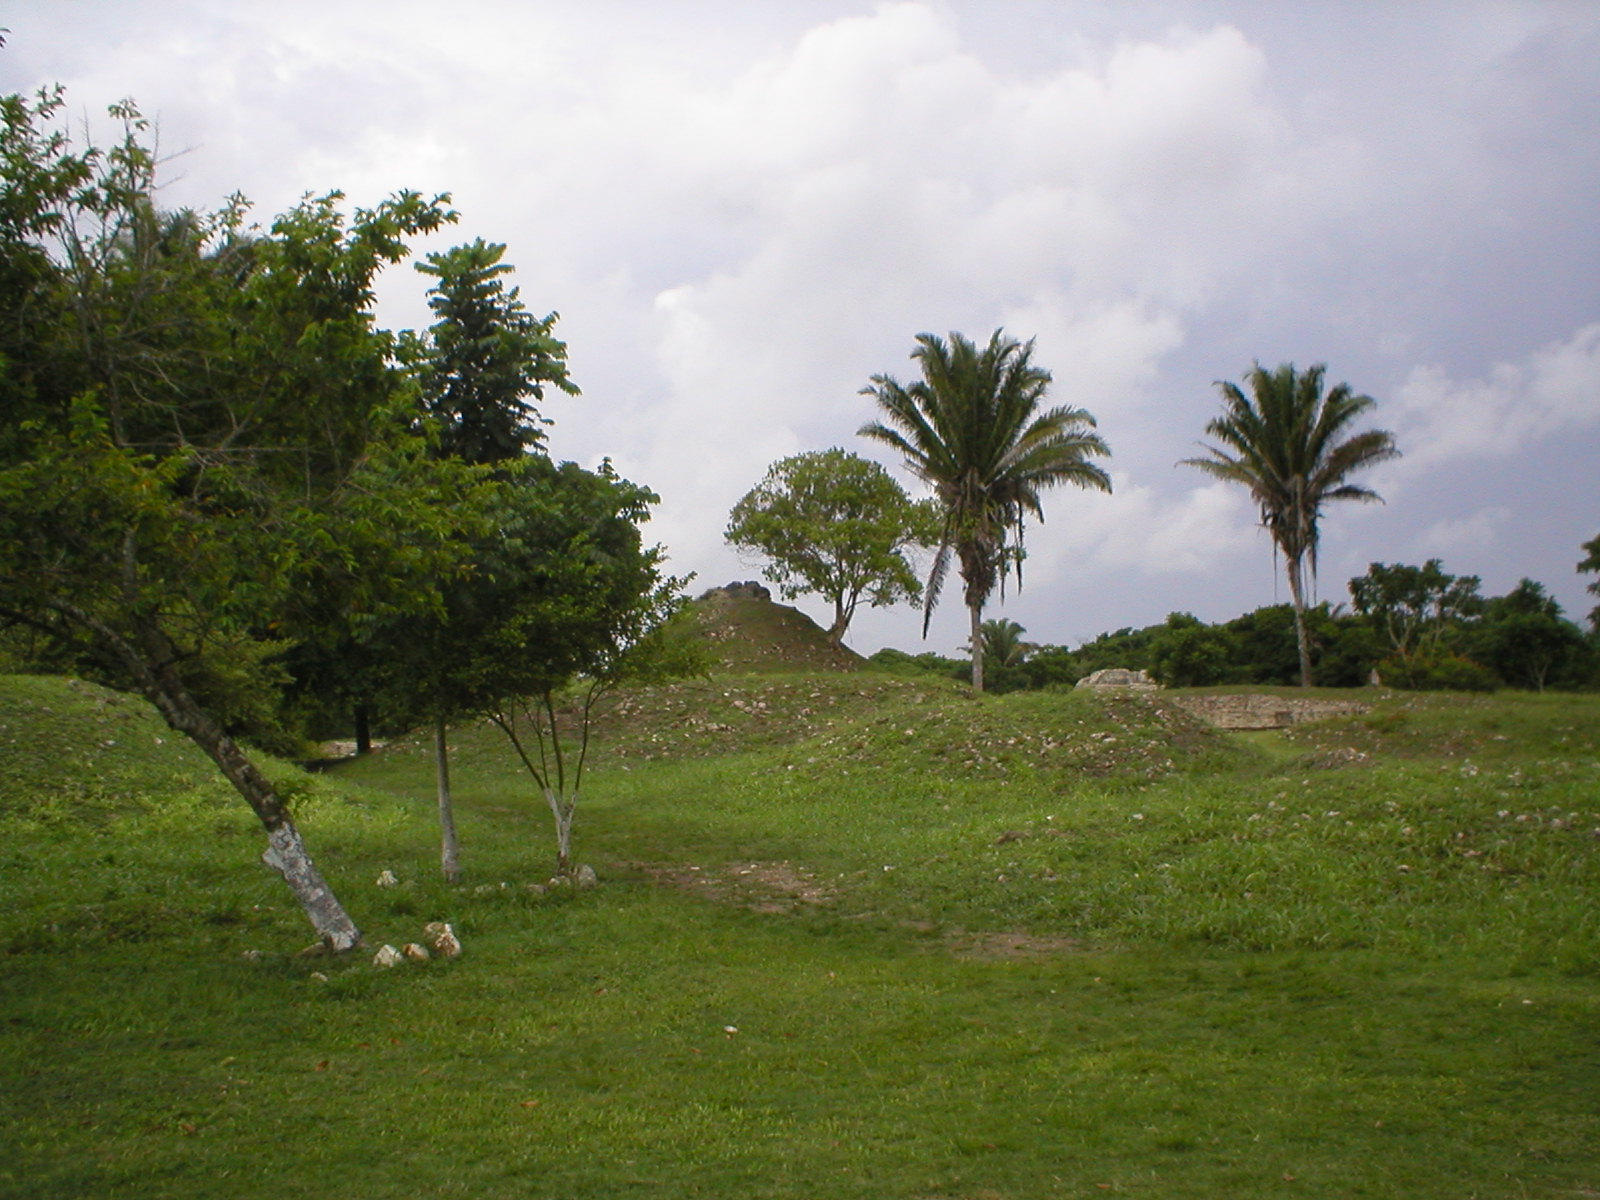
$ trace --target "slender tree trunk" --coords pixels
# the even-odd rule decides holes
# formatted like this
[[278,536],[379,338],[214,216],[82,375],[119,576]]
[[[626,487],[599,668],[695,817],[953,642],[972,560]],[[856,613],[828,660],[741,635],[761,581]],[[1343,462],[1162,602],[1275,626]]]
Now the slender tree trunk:
[[1306,626],[1301,561],[1286,557],[1288,581],[1290,588],[1297,640],[1300,671],[1300,686],[1310,688],[1313,682],[1308,634]]
[[827,632],[828,639],[831,645],[836,648],[842,648],[843,638],[848,626],[849,620],[841,608],[836,608],[835,620]]
[[370,720],[370,711],[368,705],[364,701],[356,703],[353,714],[355,729],[356,756],[364,756],[370,754],[372,750]]
[[972,664],[972,685],[975,692],[982,693],[984,689],[984,660],[981,624],[981,604],[969,603],[970,633],[970,641]]
[[835,615],[832,627],[827,632],[832,646],[843,649],[843,639],[853,619],[853,616],[859,601],[859,592],[853,595],[840,595],[835,597]]
[[568,874],[571,869],[571,830],[578,798],[574,794],[570,799],[564,798],[554,789],[545,788],[545,796],[555,821],[558,856],[557,862],[559,874]]
[[441,866],[444,879],[451,884],[459,882],[458,842],[454,819],[449,770],[446,720],[442,714],[435,718],[434,749],[436,772],[436,787],[441,833]]

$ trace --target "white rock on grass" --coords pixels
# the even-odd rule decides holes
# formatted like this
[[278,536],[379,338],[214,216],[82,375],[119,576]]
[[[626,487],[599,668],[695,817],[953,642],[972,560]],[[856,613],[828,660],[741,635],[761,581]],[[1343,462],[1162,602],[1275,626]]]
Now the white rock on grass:
[[412,942],[406,944],[402,949],[402,953],[407,960],[418,962],[427,961],[431,958],[429,950],[419,943]]
[[575,876],[576,886],[581,889],[592,889],[599,885],[596,873],[591,866],[584,864],[578,867]]
[[376,885],[380,887],[393,887],[399,885],[399,881],[392,870],[385,868],[376,879]]
[[428,943],[436,953],[448,958],[460,957],[462,950],[462,946],[450,923],[444,922],[432,922],[424,927],[424,941]]
[[404,961],[402,954],[393,945],[385,944],[376,953],[373,960],[375,966],[386,968],[391,968],[400,964]]

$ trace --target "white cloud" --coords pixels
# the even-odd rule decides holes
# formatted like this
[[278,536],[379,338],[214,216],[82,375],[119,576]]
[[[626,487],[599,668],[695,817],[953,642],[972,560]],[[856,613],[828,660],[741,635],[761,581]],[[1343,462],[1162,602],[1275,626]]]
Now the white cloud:
[[1446,557],[1458,553],[1482,556],[1498,544],[1504,531],[1513,526],[1513,514],[1507,506],[1497,505],[1432,524],[1416,538],[1413,556],[1422,559]]
[[1247,494],[1217,481],[1173,495],[1136,483],[1120,472],[1112,472],[1113,492],[1108,495],[1063,488],[1045,495],[1046,523],[1029,528],[1028,543],[1030,571],[1045,578],[1059,569],[1081,570],[1086,564],[1107,577],[1131,572],[1154,577],[1206,574],[1231,557],[1267,551],[1269,545],[1259,531]]
[[1520,362],[1496,364],[1485,379],[1456,381],[1440,365],[1417,366],[1397,392],[1397,437],[1406,457],[1400,466],[1404,475],[1458,461],[1515,454],[1536,440],[1600,424],[1600,326],[1599,322],[1582,327],[1567,339],[1547,345]]

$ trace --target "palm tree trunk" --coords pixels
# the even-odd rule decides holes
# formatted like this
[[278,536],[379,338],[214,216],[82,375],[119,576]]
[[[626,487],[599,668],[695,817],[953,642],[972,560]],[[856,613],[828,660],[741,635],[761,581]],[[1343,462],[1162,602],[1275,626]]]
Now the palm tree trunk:
[[1304,594],[1300,559],[1286,556],[1286,565],[1296,631],[1300,671],[1300,686],[1309,688],[1313,685],[1309,641],[1306,627]]
[[970,629],[970,643],[972,662],[972,685],[975,692],[980,693],[984,691],[984,660],[981,624],[981,604],[969,603]]

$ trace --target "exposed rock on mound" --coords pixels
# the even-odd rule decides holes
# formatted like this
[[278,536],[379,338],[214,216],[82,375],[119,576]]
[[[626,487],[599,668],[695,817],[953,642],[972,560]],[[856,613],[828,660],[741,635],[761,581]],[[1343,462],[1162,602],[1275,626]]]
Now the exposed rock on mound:
[[1133,670],[1117,668],[1107,668],[1092,673],[1079,680],[1076,686],[1080,688],[1117,688],[1147,691],[1155,690],[1159,685],[1145,670]]
[[1178,705],[1218,728],[1244,730],[1286,728],[1300,723],[1366,712],[1370,706],[1364,702],[1286,697],[1267,694],[1225,694],[1221,695],[1183,696],[1174,698]]
[[754,581],[744,581],[742,582],[732,582],[722,587],[710,589],[701,596],[700,600],[707,600],[720,595],[735,598],[771,600],[770,590],[766,586]]
[[767,589],[761,584],[746,581],[707,591],[695,602],[694,611],[719,670],[735,672],[848,671],[858,670],[864,660],[848,648],[832,646],[825,631],[798,609],[773,602]]

